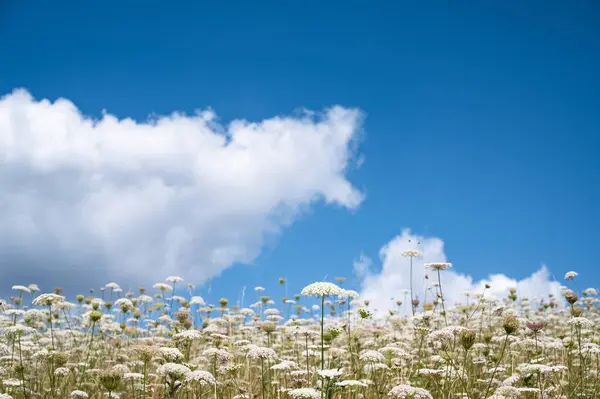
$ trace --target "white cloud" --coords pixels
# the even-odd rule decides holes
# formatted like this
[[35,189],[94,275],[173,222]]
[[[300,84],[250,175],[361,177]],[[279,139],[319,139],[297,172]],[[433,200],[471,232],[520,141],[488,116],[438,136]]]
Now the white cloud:
[[[441,239],[433,237],[426,237],[413,234],[407,229],[381,248],[380,255],[382,266],[381,271],[368,273],[362,279],[361,299],[368,299],[372,304],[373,308],[381,311],[395,308],[395,299],[403,302],[402,311],[409,309],[410,295],[402,292],[410,287],[410,267],[409,258],[402,256],[402,252],[408,249],[419,249],[424,257],[413,260],[413,291],[422,303],[426,301],[430,302],[434,291],[425,292],[425,286],[431,286],[437,282],[437,275],[423,267],[424,263],[448,261],[444,248],[444,243]],[[454,267],[441,272],[442,287],[445,299],[450,304],[461,302],[465,303],[465,292],[482,293],[486,283],[490,285],[486,295],[502,298],[506,297],[510,288],[516,288],[519,296],[531,299],[545,297],[551,293],[558,297],[561,291],[561,285],[553,279],[547,267],[543,265],[529,277],[521,280],[512,279],[502,274],[490,274],[486,279],[475,281],[471,276],[459,273],[455,264]],[[425,279],[425,274],[429,274],[429,280]]]
[[372,259],[362,253],[359,258],[353,264],[353,269],[356,276],[361,279],[370,274],[372,267],[373,263]]
[[[254,123],[237,119],[225,126],[218,124],[212,111],[197,112],[194,116],[174,114],[149,121],[120,120],[106,112],[98,121],[85,116],[67,99],[35,101],[26,91],[18,90],[0,100],[0,221],[0,250],[3,261],[26,265],[19,271],[33,277],[61,272],[71,275],[85,265],[87,274],[113,278],[163,278],[167,275],[181,274],[195,283],[212,277],[236,262],[251,263],[259,254],[267,237],[277,234],[317,200],[354,210],[362,202],[362,194],[346,179],[346,172],[353,162],[362,119],[360,111],[336,106],[319,115],[307,112],[299,116],[275,117]],[[80,267],[68,269],[72,263]]]

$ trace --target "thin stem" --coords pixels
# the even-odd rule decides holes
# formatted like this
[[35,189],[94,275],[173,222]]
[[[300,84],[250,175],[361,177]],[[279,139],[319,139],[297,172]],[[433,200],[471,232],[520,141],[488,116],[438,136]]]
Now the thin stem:
[[439,288],[440,288],[440,293],[442,305],[443,312],[444,314],[444,318],[446,326],[448,325],[445,307],[444,295],[443,295],[441,279],[440,274],[440,270],[438,267],[437,271]]
[[500,356],[496,364],[485,392],[484,399],[488,397],[489,390],[490,388],[496,373],[499,365],[503,358],[505,349],[506,349],[507,343],[509,338],[509,334],[507,334],[502,347],[501,351]]
[[29,397],[27,389],[25,383],[25,373],[23,363],[22,353],[21,344],[21,336],[22,335],[18,334],[18,342],[19,354],[20,362],[21,376],[23,391],[25,398]]
[[325,296],[323,294],[321,304],[321,368],[323,371],[324,367],[324,300]]
[[52,308],[51,304],[48,306],[49,310],[49,320],[50,324],[51,336],[52,350],[55,350],[54,339],[53,331],[53,327],[52,316],[53,318],[52,312]]
[[413,294],[413,258],[411,255],[410,260],[410,288],[411,302],[411,306],[413,317],[415,314],[415,308]]

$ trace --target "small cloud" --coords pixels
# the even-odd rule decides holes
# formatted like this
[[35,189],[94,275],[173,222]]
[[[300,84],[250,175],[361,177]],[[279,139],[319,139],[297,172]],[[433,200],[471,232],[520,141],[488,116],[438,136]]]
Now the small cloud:
[[[432,299],[433,291],[425,289],[437,282],[437,276],[431,275],[427,281],[426,276],[427,272],[423,265],[426,263],[447,261],[443,240],[436,237],[428,237],[417,235],[407,229],[383,246],[380,251],[380,257],[382,265],[381,271],[377,273],[365,273],[362,280],[362,287],[361,298],[370,300],[374,309],[381,311],[398,307],[389,298],[394,298],[407,302],[404,294],[410,287],[410,264],[409,259],[403,256],[402,252],[408,249],[415,249],[415,243],[420,242],[419,250],[423,254],[422,258],[413,258],[413,294],[423,303]],[[441,273],[442,286],[445,300],[450,304],[465,303],[465,292],[479,293],[483,292],[486,284],[490,286],[486,291],[486,296],[501,298],[507,297],[510,288],[516,288],[520,297],[526,297],[531,299],[543,297],[547,298],[549,293],[559,297],[561,290],[561,285],[553,279],[546,265],[542,266],[530,276],[521,280],[514,279],[502,274],[492,274],[486,279],[475,281],[470,275],[459,273],[457,269],[447,269]]]

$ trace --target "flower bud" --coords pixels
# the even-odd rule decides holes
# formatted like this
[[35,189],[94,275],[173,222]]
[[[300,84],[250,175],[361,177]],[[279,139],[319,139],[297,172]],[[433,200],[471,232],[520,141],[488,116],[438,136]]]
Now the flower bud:
[[577,302],[578,298],[577,294],[571,290],[568,290],[564,292],[565,299],[566,299],[568,303],[572,305],[573,304],[576,302]]
[[472,347],[475,342],[476,336],[476,331],[474,330],[468,329],[470,330],[464,330],[461,334],[461,343],[464,349],[467,351]]
[[519,321],[516,317],[511,315],[504,318],[502,326],[507,335],[508,335],[512,334],[518,330],[519,326]]

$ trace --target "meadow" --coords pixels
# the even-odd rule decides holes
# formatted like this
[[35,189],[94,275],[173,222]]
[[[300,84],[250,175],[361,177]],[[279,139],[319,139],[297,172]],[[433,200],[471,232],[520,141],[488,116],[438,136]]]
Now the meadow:
[[[435,297],[424,303],[411,294],[410,303],[394,302],[389,310],[376,310],[355,291],[344,289],[344,278],[311,284],[289,299],[276,296],[257,286],[251,296],[257,301],[244,309],[223,298],[216,303],[206,303],[202,297],[193,296],[181,277],[173,276],[152,286],[125,293],[116,282],[107,284],[95,295],[79,295],[69,302],[59,287],[44,293],[35,284],[13,286],[13,297],[0,303],[0,399],[43,398],[123,398],[299,399],[462,398],[482,399],[495,398],[597,398],[600,390],[600,350],[598,332],[597,290],[589,288],[580,292],[566,288],[561,297],[523,298],[512,288],[505,298],[492,298],[484,291],[472,294],[467,304],[446,304],[440,277],[450,263],[427,264]],[[564,276],[568,286],[578,275],[571,271]],[[407,251],[405,255],[412,260],[419,252]]]

